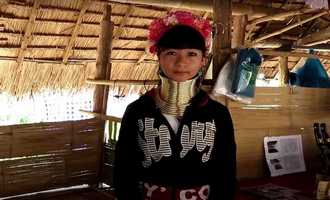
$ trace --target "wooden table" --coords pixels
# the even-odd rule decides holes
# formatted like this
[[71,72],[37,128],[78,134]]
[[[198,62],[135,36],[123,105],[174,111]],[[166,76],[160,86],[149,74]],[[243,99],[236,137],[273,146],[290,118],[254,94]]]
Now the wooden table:
[[259,179],[255,179],[243,180],[239,181],[239,188],[235,200],[260,200],[260,197],[255,196],[247,193],[241,190],[241,189],[245,187],[261,185],[265,184],[270,183],[277,185],[294,189],[301,191],[302,194],[312,198],[316,196],[315,190],[316,192],[316,183],[315,174],[303,173],[296,173],[298,174],[285,175],[277,177],[265,178]]

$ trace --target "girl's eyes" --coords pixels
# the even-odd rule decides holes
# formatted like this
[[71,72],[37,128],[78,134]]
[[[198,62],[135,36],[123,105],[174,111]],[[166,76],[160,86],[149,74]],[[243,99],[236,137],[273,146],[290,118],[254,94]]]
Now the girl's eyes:
[[[191,57],[199,55],[197,53],[192,51],[193,52],[187,52],[187,56]],[[165,55],[173,55],[173,56],[177,54],[175,51],[169,51],[165,53],[167,54]]]
[[197,53],[195,52],[188,52],[188,56],[197,56]]
[[174,51],[170,51],[166,52],[166,55],[176,55],[176,52]]

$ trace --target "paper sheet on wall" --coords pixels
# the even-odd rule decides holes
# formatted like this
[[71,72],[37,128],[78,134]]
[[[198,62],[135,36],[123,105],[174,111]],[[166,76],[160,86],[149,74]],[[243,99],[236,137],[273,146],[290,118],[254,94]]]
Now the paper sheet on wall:
[[302,172],[306,170],[303,153],[302,140],[301,135],[291,135],[288,136],[265,137],[264,140],[265,157],[271,174],[271,176],[276,176],[298,172]]

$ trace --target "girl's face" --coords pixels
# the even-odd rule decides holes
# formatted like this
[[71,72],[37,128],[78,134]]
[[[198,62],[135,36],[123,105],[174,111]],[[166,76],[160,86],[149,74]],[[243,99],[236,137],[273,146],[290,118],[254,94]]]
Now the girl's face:
[[197,49],[166,49],[162,50],[158,56],[160,66],[164,74],[169,78],[178,82],[183,82],[193,78],[198,72],[206,63],[206,59],[204,56],[202,51]]

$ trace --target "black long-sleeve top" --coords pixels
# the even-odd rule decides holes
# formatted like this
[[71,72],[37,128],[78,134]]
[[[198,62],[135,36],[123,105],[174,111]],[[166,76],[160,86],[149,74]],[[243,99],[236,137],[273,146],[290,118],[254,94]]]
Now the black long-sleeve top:
[[[144,183],[158,184],[164,186],[170,186],[171,188],[190,187],[205,185],[209,185],[208,200],[230,200],[234,199],[236,184],[236,148],[233,127],[231,117],[227,108],[221,104],[211,99],[204,91],[200,91],[192,100],[190,105],[186,109],[180,123],[177,134],[173,131],[170,125],[159,109],[156,105],[153,96],[153,90],[129,105],[126,110],[122,120],[119,138],[115,149],[114,176],[114,184],[116,196],[120,200],[141,200],[147,198],[143,192]],[[170,200],[176,199],[174,194]]]

